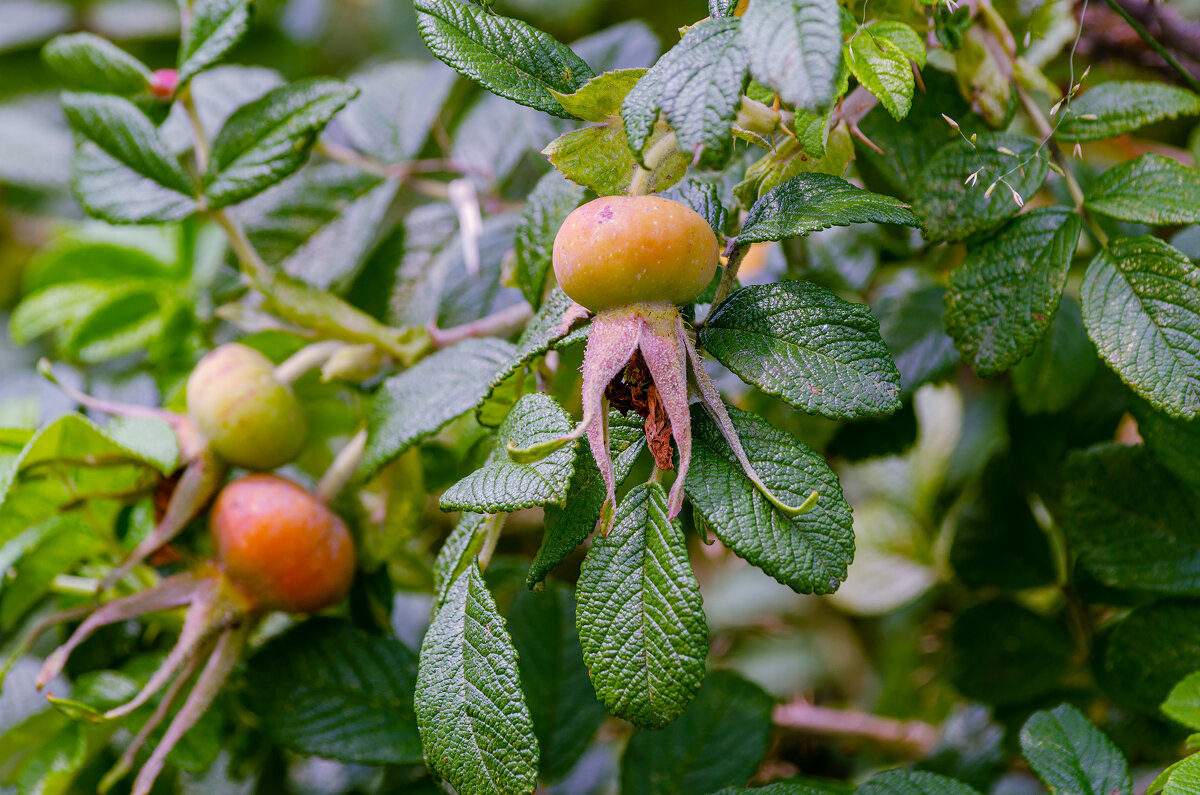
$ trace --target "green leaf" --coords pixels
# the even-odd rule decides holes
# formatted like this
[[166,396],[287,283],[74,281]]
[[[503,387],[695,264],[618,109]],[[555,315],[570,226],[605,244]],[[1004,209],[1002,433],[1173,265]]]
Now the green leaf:
[[894,20],[878,20],[868,23],[866,29],[874,38],[886,40],[897,47],[904,56],[923,68],[926,64],[927,58],[925,44],[921,36],[907,24]]
[[99,308],[71,331],[62,344],[65,351],[84,363],[98,363],[147,350],[163,334],[164,324],[175,302],[143,289],[132,289]]
[[398,189],[397,181],[380,179],[355,167],[337,163],[323,163],[302,169],[294,178],[286,180],[242,207],[239,216],[252,243],[267,263],[282,265],[285,271],[313,286],[340,292],[355,279],[373,248],[385,215]]
[[552,171],[542,176],[528,197],[516,230],[514,248],[516,275],[518,283],[527,300],[536,308],[541,305],[548,274],[552,265],[552,247],[559,228],[569,213],[583,202],[586,189],[569,181],[559,171]]
[[831,227],[870,222],[891,223],[920,227],[921,223],[906,205],[895,198],[862,190],[835,176],[817,173],[803,173],[778,186],[763,196],[750,208],[737,239],[740,244],[785,239]]
[[925,771],[896,769],[878,773],[855,791],[855,795],[980,795],[975,789],[957,780]]
[[695,211],[707,221],[720,241],[723,237],[728,214],[720,199],[720,190],[715,183],[703,183],[696,180],[688,179],[681,182],[662,194],[662,196],[685,205]]
[[1057,310],[1082,226],[1078,215],[1063,208],[1045,208],[1021,215],[1004,226],[994,237],[969,249],[966,260],[950,275],[945,300],[945,324],[963,358],[983,377],[1000,374],[1029,354],[1046,333]]
[[1200,790],[1200,754],[1193,754],[1173,765],[1170,770],[1170,774],[1163,789],[1163,795],[1193,795]]
[[385,163],[400,163],[416,157],[427,139],[456,80],[455,74],[441,64],[412,61],[396,61],[372,67],[351,77],[348,81],[359,89],[359,93],[337,117],[331,126],[344,135],[352,147]]
[[566,94],[551,90],[551,92],[565,110],[573,116],[591,122],[607,122],[611,116],[621,116],[621,103],[647,71],[646,69],[622,69],[601,74],[594,77],[573,93]]
[[838,177],[844,173],[850,160],[856,156],[853,141],[846,125],[840,124],[830,130],[826,140],[824,123],[828,119],[821,119],[819,127],[807,142],[789,136],[771,152],[747,169],[743,180],[734,187],[734,194],[743,206],[750,207],[762,196],[801,174],[818,173]]
[[860,84],[876,97],[892,117],[898,120],[905,118],[911,108],[915,86],[915,80],[908,56],[898,45],[887,38],[874,35],[875,27],[862,27],[845,46],[848,67]]
[[497,95],[561,118],[571,118],[550,92],[551,88],[563,94],[573,93],[594,76],[591,68],[568,48],[549,35],[520,21],[499,16],[486,9],[449,0],[416,0],[417,23],[420,34],[433,54],[461,74],[477,82]]
[[178,458],[178,443],[170,426],[156,420],[128,420],[110,423],[104,430],[78,415],[66,415],[38,431],[25,445],[19,455],[0,464],[0,544],[56,512],[83,499],[114,493],[127,493],[150,488],[175,469]]
[[1072,648],[1065,629],[1056,622],[1006,599],[995,599],[979,603],[959,613],[950,632],[949,677],[963,696],[992,705],[1020,704],[1046,694],[1058,686],[1071,660]]
[[[564,507],[549,505],[545,507],[544,523],[545,533],[526,580],[527,587],[532,588],[540,582],[587,538],[597,526],[606,494],[604,484],[588,444],[579,444],[576,451],[575,471]],[[614,463],[615,480],[619,484],[624,481],[645,445],[643,426],[640,416],[623,417],[617,411],[609,414],[610,448]]]
[[89,33],[75,33],[57,37],[49,42],[42,50],[42,57],[63,80],[67,88],[74,90],[127,95],[139,94],[150,90],[151,71],[140,61],[105,39]]
[[128,286],[105,281],[82,280],[56,284],[28,295],[15,309],[10,320],[10,333],[15,344],[24,344],[41,335],[53,331],[70,334],[97,311],[118,298],[129,294],[130,290]]
[[1200,495],[1200,469],[1196,465],[1196,451],[1200,449],[1200,420],[1182,421],[1155,410],[1145,401],[1136,399],[1131,402],[1130,410],[1137,421],[1137,429],[1145,444],[1161,465],[1167,469],[1182,483],[1188,486],[1196,495]]
[[204,178],[204,192],[210,210],[239,202],[286,178],[304,164],[319,133],[336,113],[357,93],[357,89],[343,82],[326,78],[311,78],[276,88],[260,98],[241,107],[230,116],[213,142],[207,173]]
[[1196,670],[1196,660],[1200,658],[1200,604],[1194,601],[1166,600],[1136,608],[1109,628],[1101,637],[1093,662],[1099,684],[1106,694],[1119,706],[1137,713],[1157,714],[1159,706],[1179,681]]
[[1022,727],[1020,737],[1022,752],[1032,768],[1052,792],[1064,795],[1132,795],[1133,788],[1127,764],[1121,753],[1108,737],[1091,724],[1079,710],[1069,704],[1063,704],[1053,710],[1034,713]]
[[0,547],[0,559],[7,558],[5,568],[8,572],[0,589],[0,629],[9,635],[18,627],[23,617],[47,594],[55,577],[69,571],[80,561],[91,557],[101,551],[102,544],[94,529],[78,511],[51,516]]
[[788,516],[772,506],[744,473],[717,426],[698,405],[691,411],[695,445],[691,469],[685,487],[694,509],[727,547],[798,593],[832,594],[845,579],[855,551],[850,508],[843,497],[838,480],[821,455],[754,415],[730,407],[729,412],[749,460],[772,493],[785,503],[799,505],[816,489],[819,495],[815,507],[800,516]]
[[89,215],[114,224],[157,223],[182,220],[197,210],[197,204],[193,195],[181,193],[174,189],[162,186],[152,178],[142,175],[106,152],[93,141],[79,141],[71,162],[71,185],[74,196]]
[[515,795],[533,792],[536,784],[539,750],[532,719],[522,693],[517,653],[476,564],[469,566],[450,587],[445,603],[437,610],[422,645],[414,704],[427,764],[459,792],[475,795]]
[[116,96],[86,93],[64,92],[62,96],[63,109],[72,126],[95,144],[98,149],[139,176],[186,198],[193,190],[189,178],[150,120],[130,101]]
[[1109,444],[1076,453],[1069,459],[1064,472],[1064,527],[1081,564],[1103,584],[1127,589],[1200,596],[1200,509],[1166,470],[1159,466],[1144,447]]
[[810,283],[793,281],[740,288],[714,309],[699,336],[704,348],[742,379],[800,409],[835,419],[888,414],[899,408],[900,376],[879,333],[879,324],[866,305],[846,302],[825,288]]
[[1012,383],[1021,410],[1027,414],[1052,414],[1065,410],[1079,398],[1094,379],[1099,360],[1083,326],[1078,302],[1068,294],[1063,299],[1046,335],[1033,349],[1029,356],[1019,362],[1012,370]]
[[1153,153],[1147,153],[1135,159],[1122,162],[1103,173],[1092,185],[1085,203],[1086,209],[1123,220],[1154,225],[1173,225],[1200,221],[1200,171],[1183,165],[1175,160]]
[[1162,712],[1174,720],[1194,730],[1200,730],[1200,672],[1196,672],[1183,679],[1172,689],[1167,698],[1161,705]]
[[576,442],[565,445],[541,460],[526,464],[517,463],[509,458],[506,447],[527,448],[557,439],[572,431],[571,417],[547,394],[537,393],[524,396],[517,402],[499,429],[494,451],[485,465],[453,485],[442,494],[439,503],[443,510],[466,510],[486,513],[509,512],[528,507],[551,504],[561,505],[565,503],[571,478],[573,474]]
[[1164,119],[1200,114],[1200,97],[1190,91],[1160,82],[1123,81],[1104,83],[1091,89],[1072,102],[1056,131],[1056,137],[1068,142],[1087,142],[1116,136]]
[[1045,180],[1049,170],[1046,150],[1031,138],[1008,133],[986,133],[978,136],[975,146],[959,138],[944,145],[933,155],[920,175],[913,200],[913,211],[924,221],[931,239],[956,241],[996,227],[1019,211],[1024,203],[1031,199]]
[[209,67],[219,60],[240,41],[250,28],[252,0],[194,0],[189,3],[190,16],[183,29],[178,59],[178,77],[180,86],[185,85],[193,76]]
[[515,596],[508,614],[509,629],[520,660],[522,689],[528,702],[542,758],[540,776],[543,781],[555,781],[567,775],[589,746],[593,737],[605,719],[605,710],[594,696],[582,655],[582,648],[575,626],[575,600],[571,590],[560,585],[552,585],[540,594],[522,591]]
[[363,764],[419,764],[423,758],[415,721],[413,694],[417,676],[416,654],[389,635],[369,635],[343,619],[313,618],[268,641],[247,663],[245,696],[264,733],[273,741],[297,753]]
[[708,793],[720,787],[744,784],[758,768],[770,743],[773,699],[758,686],[731,672],[715,671],[682,716],[662,731],[639,731],[634,733],[625,749],[621,766],[621,791],[623,795],[671,795],[675,793]]
[[433,568],[434,590],[437,595],[437,604],[441,604],[445,599],[450,587],[467,568],[474,563],[482,547],[491,524],[501,517],[468,512],[463,512],[458,522],[448,535],[436,557]]
[[361,477],[371,476],[418,441],[434,433],[453,419],[472,410],[484,400],[496,372],[508,362],[516,350],[510,342],[493,338],[470,338],[420,361],[411,368],[386,380],[374,401],[368,417],[368,439],[360,472]]
[[718,18],[733,16],[738,4],[738,0],[709,0],[708,5],[710,16]]
[[612,26],[574,41],[571,46],[597,73],[617,69],[650,67],[661,51],[659,38],[643,20],[630,20]]
[[629,146],[639,158],[653,134],[660,110],[665,114],[668,122],[676,131],[679,150],[698,154],[698,164],[703,167],[721,168],[733,153],[733,138],[731,131],[747,81],[748,52],[742,46],[738,18],[724,18],[701,23],[688,30],[679,43],[666,53],[625,98],[622,109]]
[[[567,133],[554,140],[542,150],[552,165],[570,180],[602,196],[627,194],[637,164],[627,145],[624,128],[620,123],[608,123]],[[686,172],[691,158],[678,152],[668,158],[656,172],[653,188],[654,192],[665,190],[680,180]],[[651,141],[650,147],[670,131],[661,123]]]
[[742,18],[741,29],[742,46],[749,54],[750,73],[758,81],[775,90],[782,100],[803,110],[816,110],[830,105],[836,99],[842,56],[842,40],[839,5],[835,0],[759,0],[750,4]]
[[657,482],[635,486],[619,504],[609,534],[596,538],[583,564],[577,587],[577,625],[595,693],[610,712],[643,728],[661,728],[683,714],[705,675],[707,631],[698,584],[688,561],[685,537],[679,524],[667,516],[665,493]]
[[1200,269],[1178,250],[1156,238],[1146,236],[1131,238],[1114,238],[1088,266],[1081,289],[1083,322],[1100,355],[1133,390],[1172,416],[1189,419],[1200,416],[1200,316],[1196,315],[1200,302]]

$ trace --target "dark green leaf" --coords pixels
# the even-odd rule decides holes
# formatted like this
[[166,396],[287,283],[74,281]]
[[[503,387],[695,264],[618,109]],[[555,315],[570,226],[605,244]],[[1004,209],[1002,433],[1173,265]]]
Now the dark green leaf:
[[915,80],[908,56],[897,44],[885,37],[876,35],[876,26],[861,28],[846,45],[847,62],[850,70],[860,84],[873,94],[892,117],[898,120],[905,118],[911,108],[915,84]]
[[187,6],[190,13],[183,30],[178,61],[178,83],[183,86],[194,76],[219,60],[240,41],[249,29],[253,0],[192,0]]
[[497,371],[507,363],[515,351],[513,344],[494,338],[471,338],[430,356],[408,370],[386,380],[375,400],[368,418],[368,440],[360,473],[365,476],[372,475],[419,440],[435,432],[451,420],[473,409],[483,401]]
[[969,249],[967,259],[950,276],[945,301],[946,309],[945,324],[963,358],[983,377],[1000,374],[1031,352],[1046,333],[1057,310],[1081,229],[1080,216],[1063,208],[1046,208],[1032,211],[1011,221],[992,238]]
[[1091,89],[1072,102],[1056,131],[1056,136],[1063,140],[1084,142],[1103,139],[1130,132],[1152,122],[1184,115],[1200,115],[1200,97],[1192,92],[1160,82],[1123,81],[1104,83]]
[[710,795],[849,795],[854,789],[843,782],[827,780],[796,778],[772,783],[762,787],[726,787]]
[[717,18],[732,16],[738,4],[738,0],[709,0],[708,5],[710,16]]
[[442,494],[439,503],[443,510],[465,510],[486,513],[509,512],[522,508],[549,504],[564,505],[574,469],[576,443],[567,444],[534,463],[517,463],[509,458],[506,447],[526,448],[551,441],[567,434],[572,429],[570,417],[548,394],[536,393],[523,396],[511,410],[499,429],[493,453],[485,465],[453,485]]
[[923,771],[896,769],[877,774],[856,790],[855,795],[980,795],[977,791],[960,781]]
[[997,599],[977,604],[959,613],[950,632],[951,651],[949,673],[951,680],[964,696],[993,705],[1019,704],[1046,694],[1058,686],[1071,658],[1072,648],[1064,627],[1056,622],[1006,599]]
[[239,202],[280,181],[294,172],[306,161],[317,136],[337,111],[358,93],[356,88],[340,81],[324,78],[312,78],[280,87],[236,110],[225,123],[213,142],[207,173],[204,178],[204,191],[209,207],[214,209]]
[[685,537],[677,521],[667,518],[665,494],[658,483],[635,486],[619,504],[609,534],[597,538],[584,562],[577,587],[577,620],[583,652],[597,696],[610,712],[644,728],[661,728],[682,714],[704,678],[707,652],[707,632],[699,588],[687,557]]
[[815,489],[819,494],[817,503],[809,512],[791,518],[772,506],[745,474],[716,425],[698,405],[691,411],[695,448],[685,488],[694,508],[723,543],[740,556],[799,593],[832,594],[844,580],[854,555],[854,539],[850,509],[843,496],[836,476],[819,454],[754,415],[731,408],[730,413],[749,460],[774,495],[787,504],[799,505]]
[[565,94],[571,94],[595,75],[589,66],[568,48],[547,34],[520,21],[499,16],[486,9],[449,0],[417,0],[418,31],[434,55],[460,73],[476,81],[494,93],[524,105],[564,118],[571,118],[550,93],[550,88]]
[[129,95],[142,93],[150,89],[151,71],[141,62],[107,40],[89,33],[75,33],[52,39],[42,51],[42,57],[63,79],[66,87],[74,90]]
[[422,645],[414,706],[428,765],[460,792],[475,795],[515,795],[532,792],[536,785],[539,750],[530,713],[522,694],[517,653],[476,564],[469,566],[455,581],[437,612]]
[[1147,153],[1135,159],[1123,162],[1104,172],[1091,187],[1085,205],[1091,211],[1123,220],[1156,225],[1173,225],[1200,221],[1200,172],[1181,164],[1175,160],[1153,153]]
[[742,45],[737,17],[702,22],[691,28],[677,45],[666,53],[625,98],[622,109],[628,144],[640,160],[651,137],[660,111],[665,114],[668,122],[676,131],[679,149],[689,153],[698,152],[698,165],[719,168],[727,162],[733,151],[733,138],[731,130],[747,80],[747,52]]
[[73,193],[85,211],[90,215],[113,224],[157,223],[182,220],[196,211],[198,205],[192,195],[183,193],[161,185],[152,178],[139,173],[104,151],[96,143],[89,141],[78,141],[71,163],[71,185]]
[[920,227],[921,223],[905,205],[895,198],[862,190],[835,176],[818,173],[803,173],[778,186],[763,196],[750,208],[737,239],[740,244],[784,239],[831,227],[868,222],[891,223]]
[[1101,638],[1094,659],[1098,681],[1105,693],[1120,707],[1139,713],[1155,714],[1176,683],[1196,670],[1196,662],[1200,657],[1200,603],[1193,601],[1174,600],[1158,602],[1135,609],[1111,627]]
[[1200,449],[1200,420],[1183,421],[1154,410],[1148,403],[1135,399],[1129,408],[1137,421],[1138,432],[1145,444],[1162,466],[1171,471],[1180,482],[1188,486],[1196,495],[1200,495],[1200,469],[1197,465],[1197,453]]
[[1022,411],[1028,414],[1052,414],[1065,410],[1078,399],[1094,378],[1099,360],[1082,324],[1079,303],[1068,295],[1063,298],[1047,333],[1030,354],[1013,368],[1012,375],[1013,388]]
[[1132,795],[1133,788],[1126,761],[1112,741],[1089,722],[1079,710],[1068,704],[1063,704],[1051,711],[1036,712],[1022,727],[1020,737],[1022,751],[1029,764],[1051,791],[1063,795]]
[[[544,520],[545,534],[527,577],[527,586],[532,588],[540,582],[588,537],[596,527],[606,495],[602,479],[588,444],[581,444],[576,448],[575,471],[565,505],[561,507],[553,505],[546,506]],[[640,416],[624,417],[613,411],[609,416],[610,430],[610,450],[613,456],[615,477],[618,484],[624,481],[645,444],[645,439]]]
[[1100,582],[1115,587],[1173,594],[1200,595],[1200,509],[1168,472],[1158,465],[1144,447],[1107,444],[1074,454],[1065,468],[1064,525],[1080,563]]
[[438,605],[442,603],[450,587],[457,579],[460,574],[473,564],[485,541],[486,535],[492,524],[499,517],[469,512],[463,512],[458,522],[448,535],[437,555],[433,568],[434,590],[438,597]]
[[1019,135],[1003,133],[980,134],[974,146],[960,139],[945,144],[935,153],[921,173],[913,201],[913,209],[926,225],[932,240],[960,240],[995,227],[1018,212],[1043,184],[1048,173],[1048,159],[1045,149],[1032,139]]
[[1200,317],[1196,313],[1200,303],[1200,268],[1176,249],[1155,237],[1115,238],[1088,266],[1081,289],[1083,322],[1100,355],[1126,383],[1147,400],[1172,416],[1188,419],[1200,416]]
[[741,33],[742,45],[750,56],[749,69],[755,79],[775,90],[782,99],[800,109],[813,110],[828,106],[835,100],[842,60],[842,40],[839,5],[835,0],[760,0],[750,4],[742,18]]
[[522,590],[516,595],[509,610],[508,621],[514,644],[520,659],[522,688],[528,703],[542,757],[540,776],[545,781],[556,781],[568,773],[586,750],[605,717],[605,710],[594,696],[582,655],[582,649],[575,625],[576,606],[572,591],[556,584],[537,594]]
[[720,190],[715,183],[704,183],[688,178],[662,194],[664,198],[668,198],[686,205],[706,219],[719,241],[723,237],[728,214],[720,199]]
[[246,695],[263,731],[274,741],[296,752],[363,764],[420,764],[422,753],[413,710],[413,693],[416,681],[416,655],[392,636],[367,634],[343,620],[315,617],[268,641],[248,662]]
[[1200,672],[1196,672],[1183,679],[1173,688],[1161,707],[1164,714],[1176,721],[1185,725],[1194,730],[1200,730]]
[[837,419],[886,414],[899,409],[900,376],[878,331],[879,325],[866,305],[846,302],[827,289],[803,281],[743,287],[715,308],[700,335],[700,341],[711,354],[746,381],[802,410]]
[[676,793],[707,793],[721,787],[743,784],[757,770],[769,745],[771,734],[772,698],[758,686],[731,672],[717,671],[712,674],[682,716],[662,731],[636,731],[625,748],[621,770],[621,791],[623,795],[672,795]]
[[527,299],[535,309],[541,305],[548,274],[552,264],[552,247],[559,228],[569,213],[584,201],[585,188],[566,180],[559,171],[551,171],[543,176],[529,195],[516,230],[514,245],[517,281]]

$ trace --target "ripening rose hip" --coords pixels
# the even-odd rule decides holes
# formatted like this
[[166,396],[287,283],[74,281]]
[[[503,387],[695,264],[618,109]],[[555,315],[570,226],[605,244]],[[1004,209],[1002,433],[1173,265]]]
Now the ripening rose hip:
[[203,357],[187,380],[188,413],[196,427],[219,456],[234,465],[253,470],[270,470],[288,463],[298,455],[304,443],[307,429],[303,410],[291,388],[276,377],[273,363],[258,351],[235,342],[220,346]]
[[271,474],[245,476],[227,485],[217,497],[209,520],[219,566],[227,578],[247,597],[254,609],[303,613],[319,611],[340,601],[349,590],[355,571],[355,548],[344,523],[323,502],[295,483]]
[[702,216],[683,204],[656,196],[610,196],[596,199],[572,211],[561,227],[553,244],[553,266],[559,285],[569,297],[593,312],[644,302],[661,302],[679,305],[693,301],[713,280],[720,252],[715,234]]

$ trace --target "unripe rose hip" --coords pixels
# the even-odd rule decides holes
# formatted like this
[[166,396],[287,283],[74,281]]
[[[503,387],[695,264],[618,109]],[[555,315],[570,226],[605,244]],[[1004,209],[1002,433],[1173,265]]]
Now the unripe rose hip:
[[290,386],[281,382],[276,376],[272,362],[260,353],[244,345],[230,343],[219,347],[205,356],[194,369],[187,382],[188,412],[196,427],[220,456],[231,464],[253,470],[270,470],[287,463],[298,455],[304,443],[307,428],[303,411]]
[[169,99],[173,97],[178,85],[178,72],[174,69],[160,69],[152,73],[149,90],[152,95],[160,99]]
[[352,539],[341,519],[303,487],[277,476],[263,474],[243,477],[227,485],[217,497],[209,521],[219,565],[226,576],[248,599],[253,609],[295,612],[315,612],[334,605],[346,595],[354,577],[356,556]]
[[691,302],[711,283],[718,262],[719,248],[716,236],[703,217],[683,204],[656,196],[612,196],[596,199],[572,211],[561,227],[553,244],[553,266],[559,285],[568,296],[593,312],[638,303],[666,302],[679,305]]

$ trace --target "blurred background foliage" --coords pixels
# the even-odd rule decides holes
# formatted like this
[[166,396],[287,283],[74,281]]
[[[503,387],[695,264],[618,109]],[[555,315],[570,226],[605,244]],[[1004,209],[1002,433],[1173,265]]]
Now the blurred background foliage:
[[[783,703],[799,698],[942,727],[923,765],[997,793],[1038,791],[1031,774],[1007,767],[1019,726],[1032,710],[1069,700],[1090,708],[1146,778],[1177,754],[1184,732],[1160,716],[1094,697],[1097,677],[1126,675],[1089,667],[1087,633],[1143,597],[1078,578],[1064,599],[1070,559],[1056,522],[1063,460],[1070,449],[1120,437],[1129,393],[1089,350],[1075,303],[1068,297],[1044,345],[1007,377],[982,381],[962,366],[941,322],[943,276],[962,260],[962,247],[924,247],[907,230],[861,225],[762,248],[743,265],[743,282],[802,276],[872,306],[905,380],[905,407],[892,418],[843,425],[804,415],[725,376],[725,393],[831,456],[854,512],[857,553],[846,584],[831,598],[800,596],[695,533],[691,544],[711,629],[711,665],[740,672]],[[57,33],[85,29],[111,39],[154,68],[174,63],[179,13],[171,0],[0,0],[0,427],[34,427],[72,409],[72,403],[34,373],[33,363],[44,354],[74,365],[63,377],[103,397],[171,405],[198,354],[234,333],[216,309],[241,292],[221,236],[195,220],[168,228],[114,229],[84,220],[67,187],[72,139],[56,103],[57,78],[39,58],[39,48]],[[452,212],[435,185],[408,187],[361,205],[370,230],[298,256],[284,239],[277,262],[392,323],[464,323],[518,299],[502,282],[519,204],[548,166],[537,152],[564,128],[560,122],[496,98],[432,65],[406,89],[406,112],[429,121],[402,159],[450,157],[473,171],[485,212],[479,277],[468,273]],[[255,82],[323,74],[347,77],[396,58],[430,63],[407,0],[261,0],[252,32],[227,60],[250,70],[217,69],[205,76],[211,96],[253,94]],[[180,780],[182,792],[433,792],[420,766],[382,771],[256,747],[251,729],[231,738],[197,732],[201,758],[219,760],[205,773],[198,764]],[[572,42],[584,36],[598,68],[647,65],[676,38],[678,27],[707,15],[702,0],[499,0],[495,8]],[[1020,39],[1027,31],[1043,50],[1044,72],[1061,87],[1090,63],[1094,84],[1119,77],[1163,79],[1169,74],[1101,3],[1089,6],[1074,65],[1067,56],[1084,3],[1007,0],[995,4]],[[449,525],[447,517],[419,500],[395,516],[411,526],[402,536],[363,529],[366,557],[380,566],[357,585],[350,609],[364,625],[385,623],[415,649],[429,616],[429,563]],[[759,774],[764,780],[796,773],[848,779],[911,757],[912,748],[789,732],[785,721]],[[10,339],[9,314],[21,296],[68,277],[82,260],[94,280],[110,279],[122,295],[103,329],[74,327],[67,316]],[[449,426],[392,470],[399,485],[441,489],[479,459],[481,431],[470,417]],[[310,380],[299,385],[317,421],[314,447],[299,464],[298,478],[318,474],[357,421],[359,395]],[[523,592],[524,564],[541,539],[539,511],[513,516],[487,576],[504,611]],[[1195,121],[1180,119],[1086,148],[1081,180],[1154,145],[1197,153]],[[576,768],[551,792],[612,792],[625,730],[612,720]],[[0,733],[45,706],[25,683],[36,668],[20,663],[0,698]],[[80,670],[119,661],[140,643],[122,629],[79,655]],[[298,339],[241,315],[237,324],[277,360],[299,347]],[[916,5],[906,0],[875,0],[849,9],[856,18],[914,18]],[[444,285],[431,299],[417,284],[436,259]],[[1200,232],[1190,227],[1173,238],[1190,257],[1200,257]],[[867,180],[885,180],[861,146],[855,168]],[[1200,19],[1200,0],[1170,3],[1183,21]],[[577,384],[561,378],[554,391],[571,410]],[[577,372],[579,347],[564,352],[560,373]],[[577,552],[555,579],[574,580],[582,554]],[[249,758],[258,774],[247,782],[234,780]],[[84,774],[74,791],[86,792],[95,780]],[[273,243],[265,223],[258,244]]]

